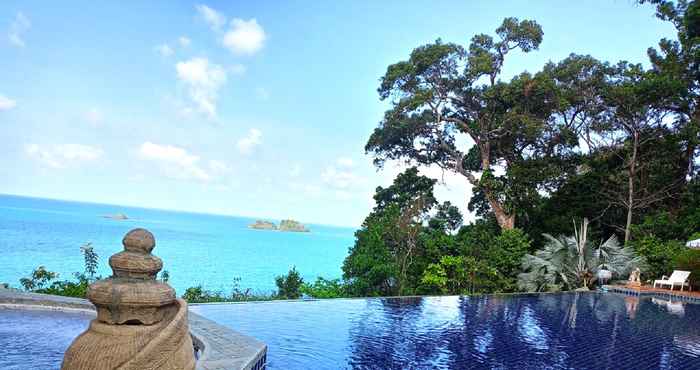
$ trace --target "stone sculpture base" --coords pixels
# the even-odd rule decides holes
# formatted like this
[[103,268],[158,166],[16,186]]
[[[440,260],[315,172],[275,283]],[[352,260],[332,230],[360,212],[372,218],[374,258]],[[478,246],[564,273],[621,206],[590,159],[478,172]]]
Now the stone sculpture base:
[[92,321],[88,330],[76,338],[65,354],[61,370],[110,370],[114,369],[125,370],[195,370],[195,365],[193,344],[189,333],[187,315],[187,305],[182,299],[177,299],[174,304],[163,308],[166,312],[162,321],[153,325],[112,325],[96,320]]

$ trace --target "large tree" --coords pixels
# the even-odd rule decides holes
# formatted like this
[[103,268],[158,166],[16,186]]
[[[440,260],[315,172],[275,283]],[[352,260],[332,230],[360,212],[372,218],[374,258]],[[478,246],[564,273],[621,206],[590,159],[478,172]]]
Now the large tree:
[[521,204],[528,203],[528,196],[537,196],[538,178],[528,176],[541,173],[537,170],[519,171],[528,168],[527,164],[551,150],[542,148],[542,143],[562,143],[556,138],[559,134],[549,125],[548,118],[555,102],[554,87],[548,78],[522,73],[506,83],[500,79],[505,57],[516,49],[526,53],[537,49],[542,40],[543,31],[535,21],[506,18],[496,32],[497,38],[483,34],[474,36],[467,50],[456,44],[439,41],[416,48],[407,60],[389,66],[378,90],[382,100],[390,99],[392,106],[371,136],[365,150],[374,154],[376,166],[381,167],[386,160],[402,160],[423,165],[434,165],[463,175],[488,206],[502,229],[512,229]]

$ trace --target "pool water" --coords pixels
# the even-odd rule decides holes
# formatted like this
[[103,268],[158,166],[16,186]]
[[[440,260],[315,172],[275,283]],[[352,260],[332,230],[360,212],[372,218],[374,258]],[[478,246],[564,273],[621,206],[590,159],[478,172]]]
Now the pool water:
[[64,352],[75,338],[87,328],[94,315],[78,312],[74,313],[55,311],[31,310],[20,310],[0,308],[0,369],[7,370],[24,370],[28,369],[39,370],[60,368]]
[[700,305],[647,298],[631,297],[610,293],[596,293],[590,292],[535,295],[366,299],[351,299],[287,302],[197,305],[191,306],[192,311],[268,343],[268,369],[635,369],[700,369]]

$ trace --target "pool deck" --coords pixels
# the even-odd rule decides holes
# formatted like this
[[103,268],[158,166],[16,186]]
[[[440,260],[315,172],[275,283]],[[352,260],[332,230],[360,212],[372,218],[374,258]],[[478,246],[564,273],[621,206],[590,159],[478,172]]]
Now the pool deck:
[[672,289],[655,288],[652,286],[647,285],[635,288],[632,288],[625,285],[606,285],[605,287],[610,291],[626,294],[645,296],[660,296],[666,298],[674,298],[687,301],[700,303],[700,292],[696,291],[686,291],[688,290],[681,291],[678,289],[670,290]]
[[[263,370],[266,364],[267,347],[264,343],[225,327],[192,312],[188,312],[188,316],[191,335],[198,355],[197,364],[197,370],[230,370],[234,369],[247,370]],[[83,299],[24,292],[0,287],[0,309],[30,309],[51,310],[73,312],[80,311],[95,314],[95,307],[88,301]]]

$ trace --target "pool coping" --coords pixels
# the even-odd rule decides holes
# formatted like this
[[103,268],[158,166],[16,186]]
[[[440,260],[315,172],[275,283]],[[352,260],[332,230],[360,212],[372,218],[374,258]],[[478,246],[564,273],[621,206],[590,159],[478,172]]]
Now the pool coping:
[[535,296],[556,294],[593,293],[602,293],[598,290],[578,291],[570,290],[572,291],[522,292],[498,293],[478,293],[467,295],[418,295],[396,296],[375,296],[353,297],[323,298],[291,299],[277,299],[261,300],[239,301],[211,302],[188,303],[188,306],[222,305],[241,304],[253,304],[288,303],[295,303],[312,302],[336,300],[357,300],[380,299],[405,299],[428,298],[463,297],[471,297],[492,296],[499,297],[522,296]]
[[[229,370],[233,369],[248,370],[260,370],[265,368],[267,359],[267,345],[256,339],[220,325],[193,312],[189,311],[188,316],[190,331],[197,354],[196,370]],[[88,300],[76,298],[24,292],[16,290],[0,288],[0,309],[41,310],[95,314],[95,307]]]
[[635,289],[622,286],[608,285],[604,285],[603,288],[609,292],[627,295],[630,296],[637,296],[641,297],[645,296],[652,297],[657,297],[670,300],[672,298],[679,301],[693,303],[700,303],[700,297],[689,296],[669,290],[667,291],[642,291]]

